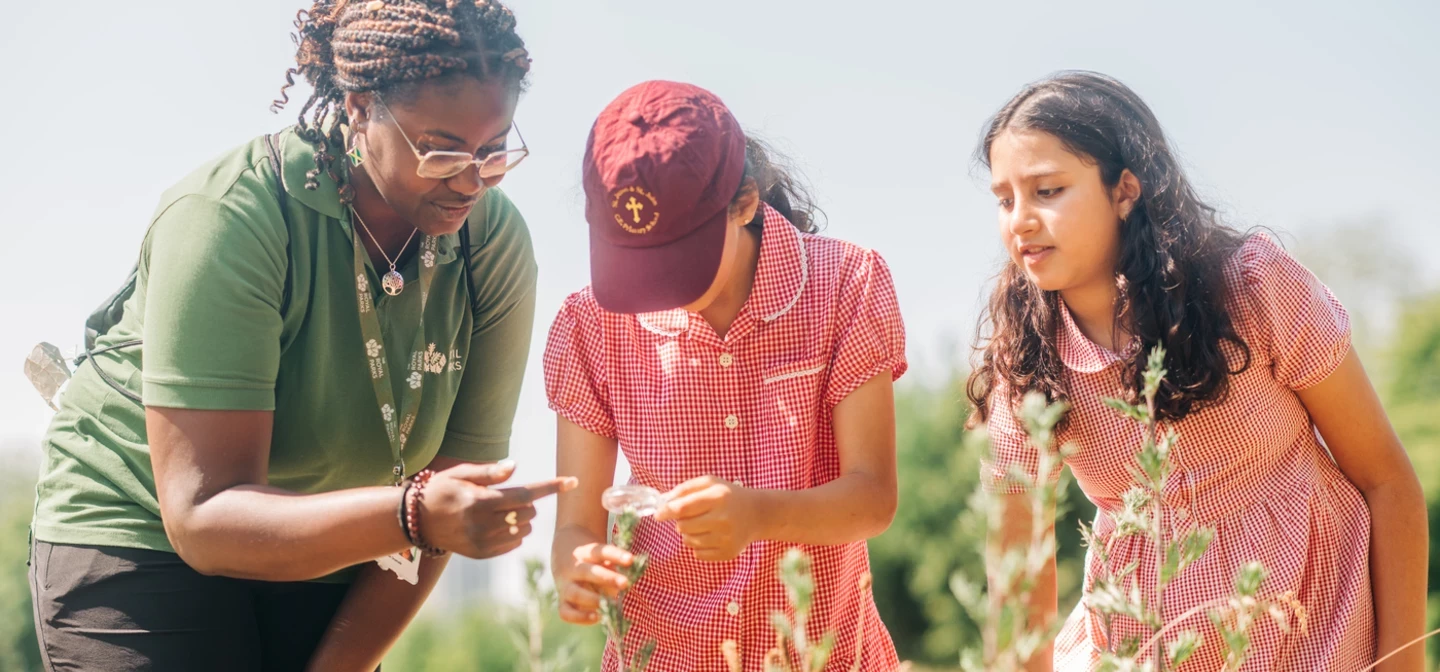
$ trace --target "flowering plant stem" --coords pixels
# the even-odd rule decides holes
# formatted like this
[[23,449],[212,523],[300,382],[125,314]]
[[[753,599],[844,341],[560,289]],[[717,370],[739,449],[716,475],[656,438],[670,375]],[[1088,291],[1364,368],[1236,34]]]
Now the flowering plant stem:
[[[628,589],[614,599],[601,597],[601,616],[608,638],[615,647],[623,672],[645,672],[656,647],[656,641],[649,640],[636,647],[626,640],[630,625],[623,615],[623,598]],[[631,508],[617,514],[612,544],[629,552],[640,518],[635,510]],[[646,555],[635,554],[631,566],[616,568],[628,580],[628,584],[632,589],[643,576],[648,559]]]
[[[1245,659],[1250,641],[1248,629],[1266,614],[1287,631],[1293,616],[1304,632],[1306,612],[1291,593],[1266,599],[1258,594],[1266,572],[1260,563],[1248,563],[1236,573],[1234,594],[1190,609],[1168,623],[1164,614],[1166,588],[1207,551],[1214,538],[1215,528],[1173,521],[1168,512],[1176,510],[1175,520],[1187,520],[1186,509],[1167,508],[1167,487],[1178,468],[1178,433],[1159,422],[1156,401],[1166,378],[1164,349],[1157,346],[1149,353],[1137,404],[1123,399],[1104,399],[1104,404],[1143,427],[1142,443],[1130,470],[1135,484],[1123,493],[1119,509],[1105,512],[1115,528],[1104,539],[1085,524],[1080,530],[1100,567],[1085,590],[1084,605],[1102,619],[1105,642],[1097,669],[1101,672],[1143,671],[1158,672],[1180,668],[1205,642],[1197,631],[1183,631],[1167,641],[1166,634],[1200,612],[1207,612],[1225,648],[1225,670],[1237,670]],[[989,581],[988,594],[959,574],[952,578],[952,591],[982,629],[982,649],[962,652],[962,666],[968,671],[1014,672],[1021,669],[1041,645],[1056,635],[1056,623],[1031,624],[1028,607],[1035,582],[1056,549],[1051,522],[1063,500],[1063,459],[1075,453],[1072,445],[1054,449],[1056,428],[1069,407],[1062,401],[1048,404],[1045,396],[1032,392],[1025,395],[1015,414],[1038,458],[1034,475],[1013,466],[998,485],[1028,495],[1032,526],[1027,548],[1005,548],[996,532],[1004,522],[995,484],[976,493],[968,515],[982,516],[988,530],[984,552]],[[1140,561],[1136,558],[1117,570],[1111,566],[1116,543],[1129,537],[1141,538],[1153,547],[1154,576],[1146,579],[1148,591],[1141,589]],[[1121,618],[1151,630],[1148,637],[1132,636],[1116,641]],[[989,442],[983,431],[971,431],[966,440]]]

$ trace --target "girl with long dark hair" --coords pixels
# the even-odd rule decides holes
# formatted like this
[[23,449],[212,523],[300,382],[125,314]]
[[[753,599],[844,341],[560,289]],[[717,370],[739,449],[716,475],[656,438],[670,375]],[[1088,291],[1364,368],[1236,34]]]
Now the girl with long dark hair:
[[[1267,621],[1253,628],[1247,670],[1358,670],[1421,634],[1425,609],[1426,515],[1418,480],[1350,343],[1349,316],[1328,289],[1266,234],[1243,235],[1224,225],[1192,188],[1151,111],[1137,95],[1114,78],[1069,71],[1028,86],[994,116],[977,152],[992,177],[1006,262],[984,316],[968,395],[993,436],[996,457],[989,474],[997,486],[1012,466],[1035,474],[1037,457],[1017,425],[1013,405],[1029,390],[1073,405],[1057,437],[1079,447],[1066,461],[1098,512],[1094,527],[1100,544],[1110,539],[1142,437],[1141,427],[1104,406],[1105,396],[1137,396],[1148,352],[1163,345],[1168,375],[1155,402],[1158,418],[1179,432],[1178,470],[1159,504],[1168,526],[1207,525],[1218,530],[1210,549],[1164,591],[1164,620],[1230,594],[1240,565],[1259,560],[1269,572],[1261,591],[1272,596],[1292,592],[1306,611],[1306,628],[1286,631]],[[1149,633],[1147,625],[1120,616],[1109,627],[1081,602],[1055,641],[1053,666],[1065,670],[1094,669],[1100,652]],[[1093,551],[1087,559],[1086,592],[1097,576],[1136,563],[1140,586],[1153,585],[1157,556],[1150,542],[1129,536],[1111,544],[1108,569]],[[1005,498],[1004,543],[1021,544],[1030,537],[1030,520],[1017,496]],[[1031,605],[1038,623],[1057,610],[1053,560]],[[1212,631],[1184,669],[1219,669],[1223,659],[1218,635]],[[1418,646],[1388,661],[1385,670],[1419,671],[1423,658]],[[1032,669],[1051,669],[1051,656],[1039,655]],[[1209,627],[1201,613],[1186,627]]]

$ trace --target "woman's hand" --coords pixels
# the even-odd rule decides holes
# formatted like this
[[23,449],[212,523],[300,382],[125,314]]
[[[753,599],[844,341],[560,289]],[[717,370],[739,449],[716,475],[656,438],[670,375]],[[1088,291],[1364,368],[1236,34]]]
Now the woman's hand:
[[436,472],[425,488],[420,518],[420,533],[426,543],[468,557],[479,559],[492,558],[515,550],[532,530],[530,522],[535,516],[534,500],[573,489],[577,484],[576,478],[558,478],[525,485],[503,488],[489,487],[502,483],[512,475],[515,464],[506,462],[492,465],[464,464]]
[[600,621],[599,610],[601,595],[613,599],[629,586],[629,580],[615,568],[630,566],[634,559],[633,555],[613,545],[591,543],[576,547],[572,555],[574,561],[559,568],[555,575],[558,588],[560,617],[567,622],[584,625],[592,625]]
[[668,493],[669,502],[659,510],[654,518],[658,521],[674,520],[684,543],[701,561],[718,562],[733,560],[757,537],[758,530],[754,491],[712,476],[703,476],[683,483]]

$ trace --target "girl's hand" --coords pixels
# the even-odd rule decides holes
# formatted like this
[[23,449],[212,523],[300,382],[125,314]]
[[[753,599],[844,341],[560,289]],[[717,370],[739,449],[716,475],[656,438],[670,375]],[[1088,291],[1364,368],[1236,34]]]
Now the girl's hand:
[[683,483],[668,493],[668,503],[659,510],[654,518],[658,521],[674,520],[685,545],[691,549],[699,560],[711,562],[722,562],[735,559],[756,538],[759,518],[755,510],[755,491],[712,476],[704,476]]
[[621,591],[629,587],[629,581],[614,568],[630,566],[634,559],[633,555],[615,546],[597,543],[589,543],[576,548],[573,553],[573,562],[556,570],[556,583],[558,587],[559,611],[562,620],[573,624],[590,625],[598,623],[600,619],[599,611],[601,595],[615,600]]
[[464,464],[436,472],[425,488],[420,519],[420,533],[426,543],[472,558],[482,559],[496,557],[516,549],[531,531],[530,521],[535,517],[534,500],[575,488],[575,478],[559,478],[515,487],[491,488],[508,479],[513,472],[513,463],[490,464]]

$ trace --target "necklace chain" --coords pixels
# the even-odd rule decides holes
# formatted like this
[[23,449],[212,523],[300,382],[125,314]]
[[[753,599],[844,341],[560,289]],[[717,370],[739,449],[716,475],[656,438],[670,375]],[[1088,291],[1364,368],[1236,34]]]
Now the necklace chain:
[[[353,206],[350,209],[356,220],[381,253],[392,271],[396,271],[396,261],[392,260],[380,244],[356,210]],[[418,229],[413,229],[410,235],[397,253],[397,259],[402,252],[406,249],[418,231]]]

